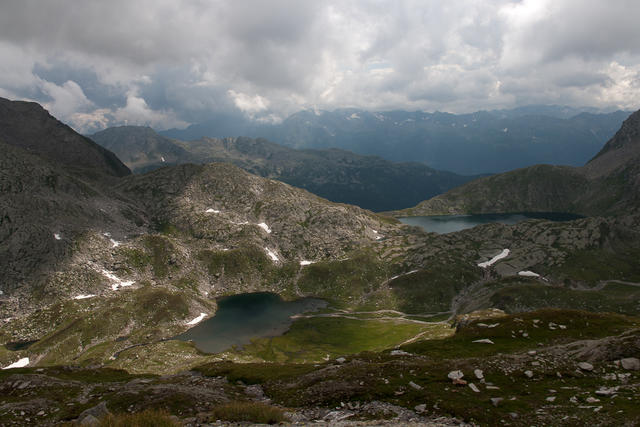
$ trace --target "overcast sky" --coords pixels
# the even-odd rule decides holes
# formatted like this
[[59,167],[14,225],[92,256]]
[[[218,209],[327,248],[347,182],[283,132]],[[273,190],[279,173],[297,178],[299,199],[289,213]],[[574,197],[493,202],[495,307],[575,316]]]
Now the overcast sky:
[[378,0],[364,1],[326,0],[0,0],[0,97],[41,101],[51,113],[81,131],[91,131],[118,124],[147,124],[159,129],[187,126],[220,112],[241,112],[256,120],[276,122],[296,111],[309,108],[328,109],[354,107],[372,110],[396,109],[461,112],[535,104],[553,104],[634,110],[640,107],[640,0]]

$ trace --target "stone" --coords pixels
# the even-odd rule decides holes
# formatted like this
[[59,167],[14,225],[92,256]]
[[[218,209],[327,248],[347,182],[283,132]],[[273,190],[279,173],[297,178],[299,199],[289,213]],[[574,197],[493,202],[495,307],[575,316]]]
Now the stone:
[[605,387],[603,386],[599,388],[601,389],[596,390],[595,393],[596,395],[605,396],[609,396],[617,392],[618,388],[617,386],[615,387]]
[[84,411],[79,415],[77,419],[82,423],[84,423],[85,418],[90,417],[97,419],[107,415],[111,414],[106,405],[106,402],[101,402],[101,403]]
[[464,375],[462,371],[458,370],[454,371],[449,372],[448,377],[449,379],[454,380],[458,380],[464,377]]
[[587,403],[595,403],[600,402],[600,399],[599,399],[592,397],[588,397],[586,400]]
[[423,387],[417,384],[412,381],[410,381],[408,385],[416,390],[422,390]]
[[407,356],[411,354],[402,350],[392,350],[390,353],[391,356]]
[[418,404],[420,405],[416,405],[414,408],[417,413],[422,413],[426,411],[426,404]]
[[495,397],[497,398],[491,398],[490,400],[493,406],[496,407],[501,403],[504,399],[500,397]]
[[557,399],[556,398],[555,396],[549,396],[551,397],[547,397],[546,400],[548,402],[553,402]]
[[532,378],[534,375],[532,371],[530,370],[528,370],[524,372],[524,375],[528,377],[528,378]]
[[346,362],[346,358],[342,357],[340,357],[335,359],[336,361],[337,362],[341,364],[345,362]]
[[480,392],[479,388],[473,383],[470,383],[468,384],[470,389],[475,392],[478,393]]
[[474,372],[475,377],[478,379],[483,379],[484,377],[483,371],[479,369],[475,369]]
[[80,422],[80,425],[89,426],[96,426],[100,425],[100,421],[94,416],[90,414],[89,414],[83,418]]
[[624,358],[620,360],[620,363],[623,368],[629,370],[640,370],[640,359],[633,357],[629,358]]
[[593,365],[587,362],[580,362],[579,364],[578,362],[578,367],[582,370],[587,371],[591,371],[594,369]]

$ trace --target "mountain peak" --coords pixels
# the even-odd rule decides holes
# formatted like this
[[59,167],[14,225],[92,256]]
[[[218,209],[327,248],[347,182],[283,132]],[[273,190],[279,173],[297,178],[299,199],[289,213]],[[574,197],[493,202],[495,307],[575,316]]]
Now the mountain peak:
[[637,158],[640,154],[640,109],[630,115],[623,123],[621,127],[611,139],[607,142],[599,153],[585,165],[584,170],[589,176],[596,177],[605,175]]
[[34,102],[16,101],[0,98],[0,140],[6,143],[17,147],[64,166],[114,176],[125,176],[132,172],[111,152],[100,146],[88,138],[81,135],[49,114],[43,107]]

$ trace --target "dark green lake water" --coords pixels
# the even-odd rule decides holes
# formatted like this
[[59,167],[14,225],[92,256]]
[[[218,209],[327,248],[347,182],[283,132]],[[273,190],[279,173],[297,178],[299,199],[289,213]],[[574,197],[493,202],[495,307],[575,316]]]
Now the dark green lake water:
[[193,341],[197,348],[204,352],[211,353],[217,353],[228,349],[234,345],[241,346],[249,343],[251,339],[261,337],[268,337],[281,335],[288,330],[292,322],[291,316],[302,313],[317,310],[326,306],[326,301],[314,298],[306,298],[294,301],[283,301],[278,295],[270,293],[250,293],[221,298],[218,302],[218,309],[214,317],[202,322],[180,335],[173,338],[185,341]]
[[577,215],[562,213],[521,213],[517,214],[492,214],[470,215],[423,216],[399,218],[400,221],[406,224],[420,227],[427,231],[442,234],[454,232],[474,227],[481,224],[494,223],[513,224],[530,219],[544,219],[554,221],[568,221],[581,218]]

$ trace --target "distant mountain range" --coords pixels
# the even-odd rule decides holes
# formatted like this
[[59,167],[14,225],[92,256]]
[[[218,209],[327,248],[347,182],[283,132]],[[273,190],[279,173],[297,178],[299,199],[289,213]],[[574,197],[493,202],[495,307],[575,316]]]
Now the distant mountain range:
[[413,208],[395,214],[400,215],[421,215],[519,212],[568,212],[586,215],[624,215],[637,213],[640,202],[640,111],[632,114],[625,120],[620,129],[586,165],[577,168],[546,165],[537,165],[479,179],[423,202]]
[[598,113],[588,109],[579,110],[561,106],[529,106],[508,110],[481,111],[469,114],[432,113],[400,111],[374,112],[352,109],[329,111],[306,110],[293,114],[279,124],[259,123],[238,115],[219,115],[204,123],[195,124],[183,130],[173,129],[161,132],[164,136],[185,140],[213,137],[237,136],[260,137],[295,148],[338,148],[352,151],[359,154],[374,155],[393,161],[411,161],[423,163],[433,168],[467,175],[502,172],[541,163],[577,166],[582,165],[597,153],[605,142],[613,135],[630,112]]
[[124,126],[104,130],[90,136],[93,140],[113,152],[135,172],[142,173],[165,166],[187,163],[198,163],[225,162],[234,164],[254,174],[282,181],[304,189],[335,202],[352,204],[375,211],[381,211],[405,208],[476,178],[472,176],[463,176],[448,172],[438,171],[416,162],[396,163],[374,156],[365,156],[338,149],[310,150],[298,150],[273,143],[261,138],[255,139],[246,137],[224,138],[204,138],[189,142],[172,139],[157,134],[153,129],[146,127]]

